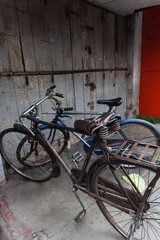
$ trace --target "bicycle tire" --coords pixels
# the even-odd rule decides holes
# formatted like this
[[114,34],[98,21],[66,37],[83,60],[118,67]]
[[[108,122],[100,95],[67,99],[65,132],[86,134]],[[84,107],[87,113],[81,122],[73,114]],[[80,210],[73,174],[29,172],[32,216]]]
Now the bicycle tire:
[[134,120],[131,122],[127,122],[127,120],[121,123],[120,122],[120,127],[123,132],[128,139],[128,140],[132,140],[137,141],[143,143],[157,145],[159,146],[160,144],[160,135],[156,130],[156,129],[149,125],[144,122],[138,121],[139,120],[134,121]]
[[[24,177],[31,180],[36,181],[43,181],[47,180],[51,177],[53,170],[53,165],[52,161],[54,161],[54,160],[50,152],[48,151],[46,146],[42,139],[37,136],[34,137],[34,142],[35,140],[38,145],[38,146],[41,150],[40,155],[32,154],[30,157],[30,161],[36,162],[36,165],[32,164],[28,166],[24,164],[17,159],[18,155],[17,148],[20,142],[24,139],[29,139],[31,138],[29,134],[19,129],[13,128],[9,128],[5,130],[0,134],[0,151],[5,162],[7,162],[11,168]],[[37,164],[39,155],[41,160],[42,156],[50,160],[45,163],[46,164]],[[23,152],[25,156],[26,154],[27,148],[27,144],[23,145]],[[21,153],[22,155],[22,150]]]
[[[142,211],[140,219],[137,219],[139,225],[134,233],[134,237],[130,235],[131,231],[130,230],[133,226],[135,215],[136,213],[131,209],[129,215],[123,211],[100,200],[97,200],[97,204],[104,216],[117,231],[126,239],[139,240],[145,239],[146,240],[152,239],[153,240],[159,240],[160,218],[160,212],[158,208],[160,197],[158,197],[160,192],[160,178],[156,183],[156,185],[150,195],[145,206],[146,207],[145,211]],[[117,193],[116,190],[118,186],[117,182],[111,173],[111,169],[107,163],[104,163],[97,167],[93,174],[92,181],[92,191],[101,197],[105,197],[109,200],[123,206],[123,204],[129,208],[129,202],[127,202],[122,193]],[[137,194],[130,185],[123,179],[124,173],[121,168],[125,169],[128,175],[132,173],[137,173],[141,176],[145,183],[145,189],[143,189],[142,195],[144,195],[145,190],[153,177],[157,173],[150,167],[146,168],[138,164],[134,166],[130,164],[125,163],[125,167],[122,166],[120,159],[112,162],[113,166],[117,165],[116,166],[116,174],[119,180],[123,186],[134,194],[134,198],[133,199],[135,204],[138,204],[137,198]],[[113,186],[113,193],[110,191],[112,182]],[[109,179],[110,185],[105,181]],[[122,198],[116,198],[119,194]],[[139,183],[141,181],[139,176]],[[138,189],[140,185],[138,182],[138,187]],[[119,170],[117,167],[119,164]],[[110,197],[108,193],[111,193]],[[128,238],[129,236],[132,238]]]
[[46,126],[41,125],[40,128],[40,129],[44,135],[45,137],[50,143],[58,154],[60,155],[65,149],[66,148],[69,137],[68,133],[66,131],[59,129],[53,128],[49,126],[45,125]]
[[[67,144],[68,138],[68,136],[66,132],[65,131],[49,127],[50,126],[43,126],[42,124],[43,128],[41,130],[46,139],[50,142],[53,147],[57,152],[60,155],[64,150]],[[28,140],[28,138],[26,137],[24,137],[19,144],[17,148],[17,157],[20,163],[26,166],[38,166],[46,164],[48,164],[46,163],[52,160],[45,158],[40,159],[36,162],[30,162],[29,157],[31,157],[32,153],[37,152],[38,155],[38,146],[37,144],[33,142],[31,146],[30,144],[30,151],[26,152],[26,156],[24,156],[24,152],[22,157],[21,154],[21,153],[23,150],[24,145],[27,144]],[[54,139],[53,137],[54,134]]]

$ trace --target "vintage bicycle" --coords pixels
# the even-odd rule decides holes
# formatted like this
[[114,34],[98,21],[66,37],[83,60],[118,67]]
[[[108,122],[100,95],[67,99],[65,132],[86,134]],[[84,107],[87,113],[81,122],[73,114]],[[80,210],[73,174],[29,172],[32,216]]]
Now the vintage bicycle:
[[[45,162],[41,155],[39,167],[45,167],[46,170],[54,171],[54,163],[58,162],[70,178],[73,185],[72,190],[81,206],[83,210],[74,218],[78,222],[82,220],[86,214],[86,209],[79,196],[77,191],[81,190],[89,196],[95,199],[100,209],[105,217],[120,234],[126,239],[131,240],[150,239],[154,240],[159,239],[160,215],[159,207],[160,187],[159,179],[160,175],[160,166],[156,162],[159,158],[160,147],[129,140],[109,139],[107,129],[109,125],[114,124],[119,118],[116,112],[112,111],[92,120],[76,120],[73,128],[62,126],[56,123],[46,122],[36,118],[32,114],[33,106],[23,113],[20,118],[28,118],[33,124],[35,128],[31,129],[22,124],[14,124],[14,131],[23,136],[22,137],[16,150],[16,155],[19,161],[24,161],[23,166],[32,169],[35,161],[27,163],[27,159],[26,154],[23,150],[26,142],[33,143],[33,148],[41,147],[47,153]],[[39,124],[51,126],[50,127],[66,131],[71,131],[90,136],[92,140],[88,153],[81,169],[77,168],[70,169],[45,137],[43,133],[39,128]],[[97,143],[103,154],[101,158],[91,163],[91,157]],[[52,161],[48,162],[48,156]],[[21,143],[25,138],[25,143]],[[37,158],[36,163],[35,167],[37,167]]]

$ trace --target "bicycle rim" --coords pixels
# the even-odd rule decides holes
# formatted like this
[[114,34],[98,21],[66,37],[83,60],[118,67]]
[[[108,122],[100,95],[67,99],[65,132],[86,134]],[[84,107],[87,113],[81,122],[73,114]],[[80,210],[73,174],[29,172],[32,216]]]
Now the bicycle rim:
[[63,152],[67,144],[68,138],[68,134],[64,131],[59,129],[48,127],[50,126],[43,126],[43,124],[40,128],[40,129],[44,135],[47,140],[48,140],[55,150],[59,155]]
[[[158,240],[160,237],[160,180],[158,180],[148,199],[144,210],[140,212],[141,215],[135,221],[136,211],[133,211],[133,209],[122,193],[117,191],[117,187],[119,187],[109,168],[107,164],[103,164],[94,174],[92,182],[92,186],[93,190],[98,196],[103,197],[121,206],[125,207],[129,210],[129,214],[117,208],[106,203],[101,201],[96,201],[99,207],[105,217],[119,233],[123,235],[127,239],[142,240]],[[141,190],[142,195],[144,195],[145,190],[150,182],[153,178],[155,176],[155,172],[151,169],[136,165],[134,167],[130,167],[130,165],[125,164],[125,167],[122,165],[128,175],[133,174],[132,180],[137,184],[138,190],[142,189]],[[116,174],[120,182],[127,190],[129,192],[129,196],[133,198],[135,206],[138,203],[138,195],[132,184],[127,183],[124,172],[122,171],[122,167],[116,170]],[[129,237],[131,232],[131,228],[134,229],[134,233]],[[114,185],[108,185],[107,181],[109,181]],[[133,175],[137,173],[139,175]],[[111,188],[113,193],[111,193]],[[106,194],[110,193],[109,195]]]
[[147,124],[139,122],[124,122],[126,123],[122,123],[120,126],[121,129],[128,139],[129,140],[134,140],[142,143],[146,143],[156,145],[160,145],[160,137],[158,133],[157,133],[155,129],[150,126],[147,125]]
[[[51,156],[46,152],[47,148],[46,148],[44,143],[41,141],[35,138],[34,140],[36,143],[38,147],[38,155],[36,149],[32,152],[32,154],[27,155],[30,150],[30,136],[25,133],[22,131],[14,128],[10,128],[3,131],[0,136],[0,150],[3,158],[16,172],[25,177],[31,180],[38,181],[43,181],[49,179],[52,173],[53,168],[52,165]],[[17,151],[17,147],[18,147],[20,143],[24,141],[25,138],[25,145],[24,143],[21,149],[21,155],[19,155],[19,151]],[[23,156],[29,156],[25,159],[29,163],[28,165],[18,160],[19,158],[23,159]],[[41,159],[45,159],[45,164],[41,164]]]

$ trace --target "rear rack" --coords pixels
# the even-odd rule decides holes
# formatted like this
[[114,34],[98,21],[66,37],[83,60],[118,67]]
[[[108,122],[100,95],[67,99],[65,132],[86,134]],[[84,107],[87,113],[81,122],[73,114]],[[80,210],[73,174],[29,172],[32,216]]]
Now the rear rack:
[[160,146],[145,144],[133,141],[119,141],[115,140],[112,144],[109,144],[109,148],[106,150],[109,150],[110,154],[115,158],[115,157],[123,160],[132,160],[130,159],[138,160],[138,162],[143,161],[153,164],[160,164]]

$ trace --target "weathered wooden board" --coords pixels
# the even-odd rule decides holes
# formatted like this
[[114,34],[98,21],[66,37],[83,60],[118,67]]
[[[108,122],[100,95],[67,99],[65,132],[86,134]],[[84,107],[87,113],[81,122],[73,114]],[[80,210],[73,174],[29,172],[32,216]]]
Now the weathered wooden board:
[[104,68],[110,68],[115,67],[115,25],[114,27],[115,21],[115,15],[111,13],[104,11],[103,10],[102,17],[102,28],[103,46],[103,52],[104,64]]
[[[102,10],[100,9],[94,9],[94,30],[95,48],[95,65],[97,69],[102,69],[104,68],[103,55],[103,47],[102,22]],[[104,99],[104,72],[99,72],[95,73],[95,83],[96,87],[95,92],[96,90],[95,108],[96,111],[104,111],[105,109],[103,105],[100,105],[96,104],[97,100]]]
[[[9,0],[0,0],[0,72],[13,71],[41,71],[74,70],[102,68],[127,67],[127,27],[126,29],[127,20],[114,14],[92,6],[81,0],[48,0],[44,1],[40,0]],[[62,102],[62,107],[73,107],[77,111],[101,111],[106,110],[106,107],[96,104],[97,99],[107,99],[117,97],[123,97],[124,104],[120,109],[122,116],[125,116],[126,110],[126,90],[127,86],[125,72],[102,72],[93,73],[83,73],[53,76],[40,76],[0,78],[0,93],[1,111],[4,111],[6,104],[9,108],[1,118],[1,126],[7,124],[5,119],[9,119],[9,122],[18,119],[18,115],[26,108],[40,98],[44,96],[47,88],[54,84],[57,86],[56,91],[64,94],[65,98]],[[47,103],[42,106],[41,111],[51,111],[51,105]],[[66,121],[72,126],[75,118]]]
[[15,87],[14,83],[13,78],[5,78],[1,77],[0,80],[0,119],[1,117],[0,124],[0,131],[8,127],[11,127],[17,118],[18,114],[17,101],[17,97],[15,91]]
[[33,32],[31,26],[31,18],[29,13],[18,11],[18,16],[19,32],[19,36],[21,45],[21,49],[23,57],[24,67],[26,71],[36,71],[36,63],[34,47]]
[[0,7],[0,71],[10,71],[10,60],[8,52],[8,48],[5,34],[5,30],[3,16],[3,10],[1,6]]

